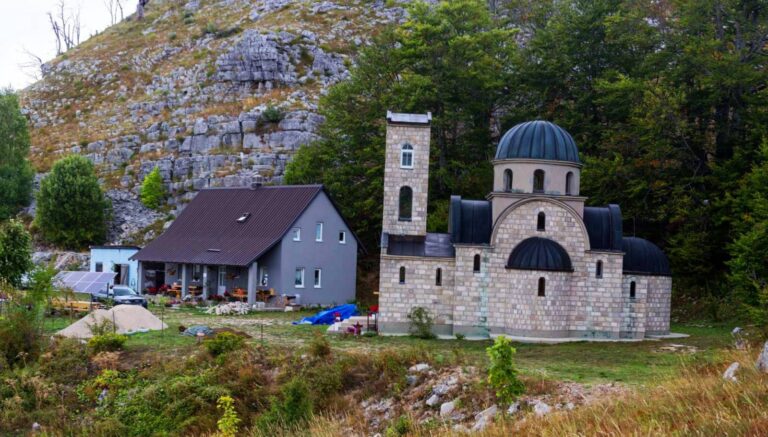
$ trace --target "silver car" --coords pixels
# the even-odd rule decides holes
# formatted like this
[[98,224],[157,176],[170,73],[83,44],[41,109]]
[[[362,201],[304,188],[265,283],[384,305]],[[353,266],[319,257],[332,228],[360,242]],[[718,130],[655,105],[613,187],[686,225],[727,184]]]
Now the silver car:
[[138,293],[130,287],[122,285],[116,285],[106,290],[102,290],[92,296],[95,301],[106,303],[111,300],[116,305],[125,304],[136,305],[140,305],[147,309],[148,304],[146,298]]

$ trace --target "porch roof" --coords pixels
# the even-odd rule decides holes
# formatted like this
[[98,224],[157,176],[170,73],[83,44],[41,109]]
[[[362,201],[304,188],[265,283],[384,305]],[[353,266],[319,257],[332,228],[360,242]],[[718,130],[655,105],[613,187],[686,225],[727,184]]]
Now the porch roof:
[[216,188],[201,190],[166,231],[131,258],[140,261],[219,265],[248,266],[278,243],[313,200],[323,189],[322,185],[301,185],[297,186],[265,186],[253,188]]

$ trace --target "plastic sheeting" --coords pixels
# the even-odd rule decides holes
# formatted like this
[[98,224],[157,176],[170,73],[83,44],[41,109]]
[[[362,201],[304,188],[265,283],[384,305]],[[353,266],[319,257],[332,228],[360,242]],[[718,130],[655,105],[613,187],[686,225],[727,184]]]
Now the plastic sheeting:
[[357,307],[353,304],[346,304],[322,311],[313,316],[304,318],[292,323],[295,325],[301,324],[324,325],[329,325],[335,322],[335,313],[339,313],[341,320],[345,320],[353,316],[358,315]]

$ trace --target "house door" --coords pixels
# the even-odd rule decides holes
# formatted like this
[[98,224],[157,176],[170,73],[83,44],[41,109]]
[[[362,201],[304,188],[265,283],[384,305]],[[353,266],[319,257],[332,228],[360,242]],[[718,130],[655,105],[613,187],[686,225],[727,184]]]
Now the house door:
[[124,264],[115,264],[113,267],[113,271],[117,274],[115,278],[115,285],[128,285],[129,279],[129,266]]
[[226,266],[218,266],[218,270],[217,293],[222,296],[226,290]]

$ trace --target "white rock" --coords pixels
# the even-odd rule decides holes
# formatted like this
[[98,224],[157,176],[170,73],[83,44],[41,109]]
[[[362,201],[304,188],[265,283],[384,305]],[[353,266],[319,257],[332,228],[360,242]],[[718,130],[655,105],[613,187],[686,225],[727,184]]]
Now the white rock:
[[517,401],[515,402],[508,407],[507,413],[508,415],[512,415],[516,413],[520,410],[520,403],[521,402]]
[[542,416],[548,414],[553,409],[547,404],[543,402],[539,401],[534,405],[533,409],[534,413],[538,416]]
[[440,416],[443,417],[449,416],[454,410],[455,408],[455,401],[444,402],[440,407]]
[[471,430],[475,432],[482,430],[490,424],[498,411],[498,406],[494,405],[476,414],[475,417],[476,421]]
[[409,372],[416,373],[420,373],[428,370],[431,368],[429,364],[423,363],[419,363],[409,368]]
[[728,380],[733,382],[737,382],[737,378],[735,374],[738,370],[740,367],[740,363],[738,362],[733,362],[726,370],[723,375],[723,379]]
[[440,399],[438,395],[432,395],[426,402],[427,405],[431,407],[435,406],[436,405],[440,402]]
[[761,372],[768,373],[768,340],[764,345],[764,346],[758,358],[756,365]]

